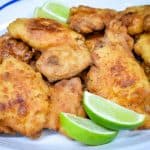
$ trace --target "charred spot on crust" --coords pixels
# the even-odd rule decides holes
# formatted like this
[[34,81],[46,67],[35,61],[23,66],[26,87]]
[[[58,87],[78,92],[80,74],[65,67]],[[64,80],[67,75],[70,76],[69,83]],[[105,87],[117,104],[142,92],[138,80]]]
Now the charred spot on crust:
[[130,86],[134,84],[135,83],[135,79],[134,79],[130,77],[129,78],[125,78],[125,80],[121,80],[117,83],[123,88],[125,88]]
[[18,114],[24,116],[27,114],[27,108],[25,104],[24,103],[20,104],[20,105],[18,109]]
[[121,17],[119,20],[122,21],[123,24],[128,27],[128,26],[132,24],[133,18],[135,17],[135,13],[133,12],[129,12],[127,13],[122,16]]
[[125,68],[118,62],[119,63],[117,63],[113,66],[110,68],[110,72],[115,76],[116,76],[120,75],[122,71],[124,71]]
[[4,72],[1,77],[2,77],[2,80],[8,80],[10,76],[10,73],[8,72]]
[[1,103],[0,104],[0,111],[4,111],[5,109],[5,104]]
[[56,32],[61,31],[61,29],[62,25],[53,20],[53,21],[49,19],[38,18],[36,19],[32,19],[30,23],[28,25],[29,30],[43,30],[51,32]]
[[136,79],[132,76],[131,76],[126,72],[126,68],[118,61],[117,63],[116,61],[116,64],[110,68],[110,71],[111,75],[115,77],[115,81],[117,85],[118,85],[122,88],[126,88],[134,84]]
[[55,55],[51,55],[53,56],[49,56],[47,59],[47,64],[58,65],[59,65],[59,60],[57,56]]
[[25,102],[25,101],[21,96],[17,96],[17,98],[16,99],[12,99],[10,100],[6,103],[0,103],[0,111],[5,111],[14,107],[14,105],[19,105],[18,108],[18,114],[21,115],[26,115],[27,113],[27,108]]

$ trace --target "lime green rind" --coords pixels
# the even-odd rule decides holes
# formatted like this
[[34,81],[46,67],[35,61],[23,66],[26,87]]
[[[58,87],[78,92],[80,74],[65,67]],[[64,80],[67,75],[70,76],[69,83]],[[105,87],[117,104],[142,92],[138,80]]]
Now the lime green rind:
[[[119,121],[120,120],[122,122],[127,123],[131,123],[137,121],[139,121],[137,120],[141,118],[138,116],[144,116],[141,114],[139,114],[135,112],[124,107],[117,104],[112,101],[106,99],[100,96],[95,95],[89,92],[85,91],[84,94],[84,98],[89,99],[86,102],[88,106],[92,108],[94,107],[94,110],[93,111],[97,112],[95,113],[100,113],[101,116],[101,112],[99,111],[103,111],[103,115],[104,114],[111,119],[115,121]],[[113,117],[115,118],[112,118],[111,116],[114,115]],[[120,119],[118,120],[115,119]]]
[[[116,137],[118,132],[113,131],[109,131],[109,130],[106,132],[96,132],[91,129],[92,130],[87,129],[87,127],[78,123],[75,122],[73,118],[72,120],[73,115],[70,115],[66,113],[61,113],[60,115],[60,119],[61,125],[64,130],[67,134],[68,136],[87,145],[98,145],[105,144],[111,141]],[[79,119],[80,121],[80,117],[76,117]],[[86,122],[89,119],[85,119]],[[107,130],[106,128],[105,130]]]
[[107,134],[112,134],[115,132],[110,130],[109,130],[103,127],[99,126],[92,121],[88,119],[79,117],[74,115],[74,114],[65,113],[61,113],[64,115],[68,118],[75,124],[78,126],[80,126],[80,127],[85,129],[85,127],[87,131],[88,130],[90,132],[92,128],[92,132],[94,133]]
[[[112,102],[108,101],[101,97],[100,97],[88,92],[85,92],[84,95],[84,99],[83,101],[85,110],[90,118],[92,120],[96,123],[105,127],[109,129],[117,130],[126,129],[134,129],[142,125],[144,121],[145,117],[145,116],[132,111],[125,108],[119,105]],[[104,108],[110,105],[114,107],[110,107],[116,111],[117,107],[119,110],[117,113],[120,113],[120,112],[119,111],[123,111],[121,113],[123,113],[124,112],[126,113],[125,116],[128,112],[128,117],[130,117],[130,113],[132,114],[132,118],[133,120],[133,115],[135,115],[135,119],[136,121],[127,122],[119,120],[118,120],[114,117],[113,119],[113,116],[109,116],[112,114],[108,114],[108,116],[106,111],[104,116],[104,112],[101,112],[100,107],[101,109],[101,106],[96,106],[99,107],[99,110],[96,110],[92,105],[91,100],[96,101],[98,101],[97,105],[99,104],[105,105]],[[96,97],[96,99],[90,98],[92,97]],[[111,110],[112,112],[114,111],[112,110]],[[103,104],[102,103],[103,101]]]
[[85,110],[87,113],[90,119],[96,123],[105,127],[109,129],[116,130],[122,130],[133,129],[137,128],[143,124],[143,121],[135,124],[130,125],[126,124],[124,124],[113,122],[104,118],[100,116],[95,113],[93,113],[93,111],[89,109],[87,109],[89,108],[85,106],[85,108],[84,106]]

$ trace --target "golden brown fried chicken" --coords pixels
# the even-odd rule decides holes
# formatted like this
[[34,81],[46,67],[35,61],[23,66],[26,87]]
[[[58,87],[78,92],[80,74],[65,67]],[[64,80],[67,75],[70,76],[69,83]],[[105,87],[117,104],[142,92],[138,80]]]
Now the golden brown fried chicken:
[[146,64],[150,66],[150,33],[143,33],[145,34],[141,34],[139,38],[136,42],[134,46],[134,50],[136,54],[141,56]]
[[129,34],[134,35],[140,33],[142,33],[144,31],[150,31],[150,5],[146,5],[142,6],[139,6],[129,7],[125,9],[125,10],[121,12],[121,17],[119,16],[121,21],[122,21],[125,26],[127,27],[128,31]]
[[63,25],[59,23],[54,20],[50,19],[38,18],[19,18],[21,19],[17,19],[8,25],[8,33],[9,31],[10,35],[14,37],[14,38],[21,39],[25,42],[32,47],[41,51],[45,51],[51,47],[59,46],[64,44],[69,45],[75,48],[79,48],[80,44],[79,46],[78,40],[82,40],[83,38],[81,35],[71,30]]
[[68,78],[75,75],[79,73],[85,68],[89,65],[90,61],[90,55],[88,51],[86,51],[86,49],[81,50],[76,50],[72,49],[68,46],[63,47],[63,46],[61,47],[57,47],[51,48],[47,51],[43,52],[39,59],[37,60],[36,65],[37,69],[47,77],[50,82],[51,82],[62,79]]
[[42,52],[41,56],[37,62],[36,66],[41,73],[47,77],[50,82],[74,76],[79,73],[87,67],[88,67],[91,62],[91,60],[89,52],[85,44],[85,40],[84,40],[83,36],[73,31],[61,24],[55,21],[50,19],[45,19],[39,18],[37,19],[18,19],[10,24],[8,28],[9,33],[15,38],[20,39],[27,43],[34,48],[38,49]]
[[131,50],[133,47],[133,40],[128,36],[126,28],[119,21],[113,20],[110,24],[106,31],[104,39],[105,45],[96,50],[92,52],[92,56],[94,65],[93,65],[88,73],[87,78],[87,87],[89,91],[104,97],[113,101],[121,105],[138,112],[146,115],[146,119],[145,123],[143,127],[146,128],[150,128],[150,84],[142,68],[136,61],[133,55]]
[[25,63],[18,60],[12,57],[8,57],[10,58],[5,58],[0,65],[0,132],[2,133],[6,133],[17,132],[23,135],[31,137],[37,136],[41,130],[42,130],[45,125],[46,121],[46,116],[48,112],[48,101],[49,89],[48,87],[43,80],[40,74],[35,72],[30,66]]
[[93,8],[85,6],[78,6],[80,7],[75,7],[71,8],[70,12],[70,16],[68,21],[69,23],[70,28],[78,32],[83,33],[89,33],[94,31],[103,30],[104,28],[110,21],[112,19],[116,16],[116,11],[111,9],[103,9]]
[[18,59],[28,63],[29,61],[32,57],[33,53],[28,46],[24,43],[20,41],[18,41],[10,36],[6,34],[6,35],[1,36],[0,39],[0,60],[3,60],[1,59],[9,56],[9,55],[13,56]]
[[58,82],[50,87],[50,111],[48,116],[49,120],[47,126],[48,128],[56,130],[62,131],[62,130],[60,126],[59,117],[60,112],[65,112],[75,114],[79,116],[85,117],[85,113],[82,106],[82,85],[80,80],[81,79],[76,77],[68,80],[63,80]]
[[78,32],[85,33],[89,33],[94,31],[98,31],[104,29],[105,26],[108,26],[109,22],[116,17],[122,21],[124,25],[128,28],[128,33],[132,35],[139,34],[137,33],[141,33],[144,31],[150,31],[150,5],[142,5],[144,6],[139,6],[129,7],[126,9],[118,13],[115,11],[111,9],[103,9],[91,8],[86,6],[82,6],[76,7],[71,8],[70,17],[68,23],[69,21],[69,26],[74,30]]

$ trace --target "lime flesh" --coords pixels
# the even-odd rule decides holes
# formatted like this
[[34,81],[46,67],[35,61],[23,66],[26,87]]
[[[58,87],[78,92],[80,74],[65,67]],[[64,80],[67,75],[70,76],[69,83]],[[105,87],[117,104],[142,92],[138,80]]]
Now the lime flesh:
[[45,18],[51,18],[54,19],[52,17],[54,16],[52,16],[48,13],[43,10],[42,8],[38,7],[37,7],[34,12],[34,17]]
[[43,9],[50,10],[54,13],[62,17],[67,18],[69,17],[69,8],[68,8],[65,6],[60,4],[54,3],[49,3],[51,2],[44,4]]
[[73,139],[74,139],[83,143],[87,145],[98,145],[107,143],[111,141],[116,137],[117,133],[116,131],[112,131],[104,128],[104,127],[99,126],[93,122],[91,120],[79,117],[72,114],[66,113],[61,113],[60,115],[60,119],[61,125],[67,135]]
[[137,113],[131,110],[125,108],[111,101],[99,96],[93,94],[89,92],[85,91],[84,94],[83,103],[84,101],[84,106],[85,110],[90,118],[92,120],[96,123],[110,129],[116,130],[125,129],[133,129],[138,127],[142,125],[144,121],[145,117],[144,115],[140,114]]
[[65,23],[67,22],[67,19],[69,15],[69,8],[66,7],[62,5],[55,3],[51,3],[49,2],[45,4],[44,3],[43,7],[37,7],[34,12],[34,17],[43,18],[47,18],[56,20],[60,22]]

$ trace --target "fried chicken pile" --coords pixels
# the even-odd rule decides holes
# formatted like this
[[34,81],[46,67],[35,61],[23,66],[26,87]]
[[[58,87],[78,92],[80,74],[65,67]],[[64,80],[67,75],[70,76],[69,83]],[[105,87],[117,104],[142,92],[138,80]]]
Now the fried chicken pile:
[[76,75],[90,65],[91,61],[90,55],[88,50],[85,44],[85,40],[83,36],[75,32],[55,21],[50,19],[43,19],[39,18],[37,19],[18,19],[9,25],[8,30],[11,36],[15,38],[20,39],[25,42],[32,47],[33,47],[38,50],[42,53],[36,63],[36,66],[39,71],[40,72],[47,77],[50,82],[52,82],[66,78],[72,77]]
[[145,124],[140,128],[150,129],[150,5],[146,6],[140,6],[130,7],[122,11],[118,11],[109,9],[92,8],[85,6],[74,7],[70,9],[70,15],[68,21],[68,25],[61,24],[54,20],[41,18],[21,18],[16,20],[9,24],[8,29],[8,33],[0,37],[0,122],[0,132],[9,134],[18,133],[30,137],[37,137],[44,128],[52,129],[65,134],[60,125],[59,116],[60,112],[72,113],[79,116],[86,117],[82,104],[83,91],[86,90],[101,96],[127,108],[146,115]]

